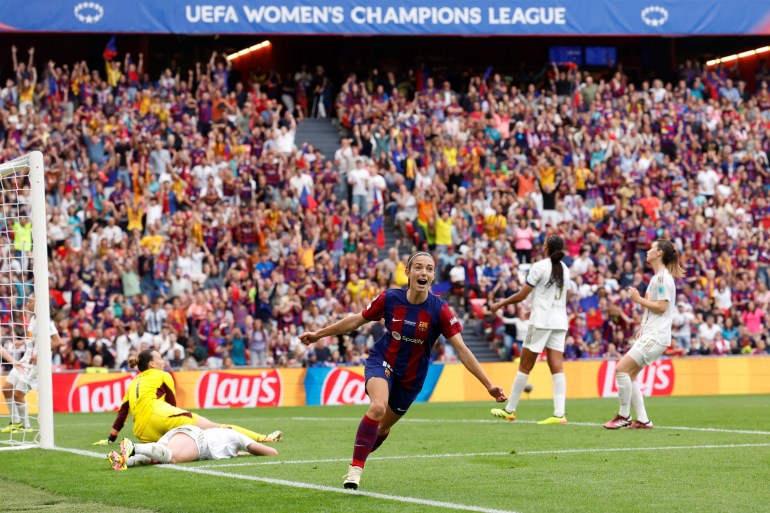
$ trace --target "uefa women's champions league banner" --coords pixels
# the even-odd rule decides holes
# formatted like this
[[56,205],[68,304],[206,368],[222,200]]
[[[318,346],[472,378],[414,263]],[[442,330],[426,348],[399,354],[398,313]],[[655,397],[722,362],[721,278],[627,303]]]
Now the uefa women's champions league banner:
[[770,33],[770,3],[760,0],[445,0],[208,0],[200,1],[170,0],[159,2],[155,0],[26,0],[17,2],[5,2],[0,16],[0,30],[27,32],[50,32],[224,34],[385,35],[725,35]]
[[[258,408],[286,406],[348,405],[369,403],[364,386],[364,367],[339,367],[302,369],[288,368],[174,372],[177,404],[186,409],[233,408]],[[644,369],[638,378],[641,390],[647,396],[770,394],[770,357],[733,357],[661,359]],[[133,375],[129,373],[92,374],[84,373],[53,374],[54,408],[55,412],[113,412],[118,410]],[[488,394],[461,364],[433,364],[416,402],[490,401]],[[602,398],[617,397],[614,375],[616,361],[569,361],[564,364],[568,385],[567,390],[568,398]],[[547,365],[536,365],[528,382],[534,387],[526,399],[550,399],[552,395],[552,381]],[[495,384],[509,391],[517,369],[517,363],[482,363],[486,373]],[[26,398],[36,414],[37,395],[31,391]],[[8,415],[6,403],[0,400],[0,415]],[[5,377],[0,377],[1,387]]]

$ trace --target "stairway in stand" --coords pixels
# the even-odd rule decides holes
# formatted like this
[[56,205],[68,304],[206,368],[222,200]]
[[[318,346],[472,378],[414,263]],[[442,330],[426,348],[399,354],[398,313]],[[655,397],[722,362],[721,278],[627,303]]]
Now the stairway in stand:
[[318,118],[305,118],[298,124],[295,139],[297,147],[301,148],[304,143],[310,143],[324,155],[327,160],[333,160],[335,152],[340,146],[340,140],[341,136],[337,127],[330,119]]

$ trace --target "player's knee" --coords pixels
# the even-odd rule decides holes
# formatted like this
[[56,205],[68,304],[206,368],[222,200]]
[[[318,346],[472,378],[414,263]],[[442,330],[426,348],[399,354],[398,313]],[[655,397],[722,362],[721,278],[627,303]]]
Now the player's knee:
[[387,407],[387,403],[383,401],[373,401],[370,405],[367,414],[367,416],[373,420],[380,421],[384,416],[386,412]]
[[22,392],[18,390],[17,390],[13,393],[15,401],[20,403],[25,401],[25,393]]

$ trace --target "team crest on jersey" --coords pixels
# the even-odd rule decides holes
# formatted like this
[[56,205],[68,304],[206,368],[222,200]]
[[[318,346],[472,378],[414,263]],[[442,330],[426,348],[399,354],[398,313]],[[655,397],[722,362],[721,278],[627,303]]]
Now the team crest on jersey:
[[421,331],[427,331],[429,326],[429,323],[426,321],[420,321],[417,329]]
[[385,370],[385,374],[388,379],[391,375],[391,370],[388,368],[386,368]]

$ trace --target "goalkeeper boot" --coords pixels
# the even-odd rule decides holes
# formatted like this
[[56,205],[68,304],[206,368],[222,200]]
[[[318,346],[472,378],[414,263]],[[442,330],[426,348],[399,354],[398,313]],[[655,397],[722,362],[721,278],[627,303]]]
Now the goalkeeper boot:
[[493,408],[490,412],[493,416],[509,421],[516,421],[516,411],[509,412],[504,409],[498,408]]
[[566,415],[565,416],[559,417],[553,416],[538,422],[539,425],[563,424],[564,424],[568,423],[567,422]]
[[283,435],[282,431],[278,430],[269,434],[265,436],[264,442],[269,443],[275,443],[280,442],[282,441]]
[[128,458],[134,454],[134,444],[128,438],[124,438],[120,444],[120,455],[123,460],[124,464],[128,461]]
[[121,454],[115,451],[111,451],[108,455],[107,458],[113,470],[117,471],[121,471],[126,470],[127,467],[126,462],[121,455]]
[[344,488],[357,490],[359,485],[363,469],[362,467],[351,465],[350,464],[348,472],[345,477],[343,484]]
[[0,431],[0,433],[13,433],[18,432],[23,429],[23,425],[20,423],[9,423],[9,425],[4,428]]

